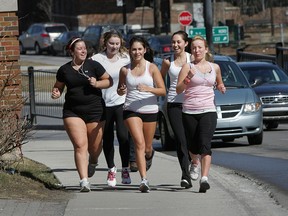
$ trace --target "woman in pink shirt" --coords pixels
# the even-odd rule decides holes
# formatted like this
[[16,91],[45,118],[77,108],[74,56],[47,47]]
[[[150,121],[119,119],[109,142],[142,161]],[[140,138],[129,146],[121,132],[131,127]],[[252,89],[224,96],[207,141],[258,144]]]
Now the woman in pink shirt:
[[184,92],[184,99],[182,113],[183,124],[185,129],[185,133],[189,149],[192,153],[201,155],[201,175],[199,192],[205,193],[210,187],[208,180],[208,175],[211,164],[211,142],[215,129],[216,129],[217,119],[216,109],[214,101],[214,89],[215,85],[220,92],[225,93],[226,89],[223,83],[220,68],[218,64],[212,63],[212,56],[209,52],[206,40],[199,36],[195,36],[192,40],[191,45],[191,50],[194,60],[190,63],[184,65],[179,73],[176,91],[179,94]]

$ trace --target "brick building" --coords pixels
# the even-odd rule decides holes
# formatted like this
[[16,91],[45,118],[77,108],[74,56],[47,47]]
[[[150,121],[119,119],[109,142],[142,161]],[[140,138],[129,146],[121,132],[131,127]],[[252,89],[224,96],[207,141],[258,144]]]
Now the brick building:
[[1,0],[0,17],[0,90],[5,89],[5,90],[1,95],[1,102],[0,107],[7,106],[12,104],[21,98],[21,78],[19,60],[20,57],[19,52],[19,43],[17,38],[18,34],[18,18],[16,14],[18,9],[17,4],[17,0]]

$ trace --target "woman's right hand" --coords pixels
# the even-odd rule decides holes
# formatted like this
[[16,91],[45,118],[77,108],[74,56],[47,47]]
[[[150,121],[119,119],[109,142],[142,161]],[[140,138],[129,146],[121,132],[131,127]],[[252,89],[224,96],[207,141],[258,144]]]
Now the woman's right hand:
[[117,91],[120,96],[121,96],[127,93],[127,88],[125,84],[123,84],[119,87],[121,88],[118,88],[118,91]]
[[61,93],[58,88],[53,88],[52,91],[51,97],[52,99],[56,99],[60,97],[61,95]]

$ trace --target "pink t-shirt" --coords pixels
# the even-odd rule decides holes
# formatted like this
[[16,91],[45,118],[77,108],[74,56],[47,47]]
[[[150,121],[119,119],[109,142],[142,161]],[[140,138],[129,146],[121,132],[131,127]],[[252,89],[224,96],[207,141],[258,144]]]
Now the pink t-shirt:
[[214,93],[214,88],[216,80],[216,73],[214,68],[212,64],[210,62],[211,71],[204,73],[203,73],[197,69],[193,63],[190,63],[190,67],[195,69],[196,73],[195,74],[191,79],[190,83],[188,84],[184,93],[183,113],[189,113],[187,114],[202,113],[207,112],[216,111],[214,99],[215,94]]

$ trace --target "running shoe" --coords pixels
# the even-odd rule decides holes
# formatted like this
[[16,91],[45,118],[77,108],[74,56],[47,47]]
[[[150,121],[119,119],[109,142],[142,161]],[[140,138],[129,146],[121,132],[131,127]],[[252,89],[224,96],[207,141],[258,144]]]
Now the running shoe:
[[90,192],[91,188],[90,190],[90,183],[86,180],[88,179],[83,179],[81,180],[80,181],[80,192]]
[[210,186],[208,182],[208,178],[207,176],[203,176],[200,181],[200,185],[199,192],[202,193],[206,193],[207,190],[210,189]]
[[155,151],[154,150],[153,148],[152,153],[152,154],[150,158],[147,158],[145,155],[146,163],[146,170],[147,172],[150,168],[152,164],[152,160],[154,156]]
[[93,176],[96,170],[96,168],[98,165],[98,163],[93,164],[89,162],[88,167],[88,176],[89,178]]
[[128,168],[122,168],[122,175],[121,173],[122,180],[122,184],[131,184],[131,178],[130,177]]
[[190,175],[192,180],[195,181],[199,178],[200,168],[200,163],[196,164],[191,163],[190,170]]
[[184,179],[182,179],[180,183],[180,186],[186,188],[184,189],[188,189],[192,187],[191,179],[190,182],[188,180]]
[[131,161],[130,164],[130,171],[133,172],[137,172],[138,171],[138,167],[136,162],[135,161]]
[[141,184],[140,182],[139,190],[143,193],[149,193],[150,189],[148,180],[146,179],[142,179]]
[[118,168],[114,167],[108,170],[107,181],[108,186],[113,187],[117,186],[116,185],[116,175],[117,169]]

